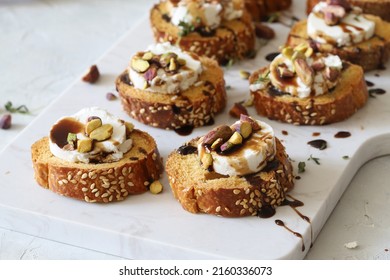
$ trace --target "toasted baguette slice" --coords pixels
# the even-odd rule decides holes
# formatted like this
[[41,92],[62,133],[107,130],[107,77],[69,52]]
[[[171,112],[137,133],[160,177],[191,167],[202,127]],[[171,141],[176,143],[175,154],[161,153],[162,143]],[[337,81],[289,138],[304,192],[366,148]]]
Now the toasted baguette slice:
[[[363,12],[362,13],[375,15],[381,17],[383,20],[390,21],[390,0],[347,0],[350,4],[358,7],[362,8]],[[315,5],[316,5],[321,1],[325,1],[323,0],[307,0],[307,15],[311,12]]]
[[[360,66],[355,65],[344,62],[344,64],[339,83],[330,93],[324,94],[319,96],[304,98],[295,97],[285,93],[279,92],[272,88],[270,84],[264,89],[251,92],[257,113],[270,119],[290,123],[296,125],[322,125],[341,121],[351,116],[360,108],[364,106],[368,98],[368,93],[363,71]],[[249,80],[251,84],[255,82],[259,76],[268,71],[267,67],[254,72],[251,76]]]
[[254,21],[260,21],[264,19],[269,15],[273,13],[287,9],[291,6],[292,2],[292,0],[245,0],[245,5],[247,9],[250,13]]
[[[267,165],[263,170],[255,174],[242,177],[236,176],[229,177],[205,170],[200,164],[197,152],[186,154],[180,154],[177,149],[169,155],[166,164],[166,171],[168,175],[168,179],[175,198],[179,201],[184,209],[192,213],[204,213],[217,215],[226,217],[261,216],[268,216],[273,214],[276,207],[282,204],[285,198],[285,193],[291,190],[294,184],[294,178],[291,164],[283,146],[280,141],[276,138],[276,148],[277,152],[274,160]],[[196,148],[198,139],[194,139],[185,146],[190,146]]]
[[204,69],[198,81],[193,86],[177,95],[173,95],[150,92],[134,88],[129,80],[127,71],[117,78],[116,83],[117,90],[120,96],[124,110],[132,117],[137,120],[146,124],[156,127],[168,129],[178,129],[185,126],[199,127],[211,122],[216,114],[222,111],[226,105],[226,92],[223,72],[218,63],[211,59],[204,57],[199,57]]
[[33,144],[31,148],[33,166],[35,174],[35,178],[39,185],[61,195],[70,197],[88,202],[101,202],[105,203],[122,200],[131,194],[139,194],[148,190],[149,184],[158,179],[163,168],[161,158],[154,139],[148,134],[139,130],[134,130],[131,134],[131,139],[133,139],[133,146],[131,150],[125,154],[123,159],[117,162],[96,164],[72,163],[57,158],[50,153],[48,137],[44,137]]
[[[378,16],[366,15],[367,18],[374,21],[376,25],[375,30],[375,35],[370,39],[360,43],[351,46],[337,47],[330,44],[317,44],[320,52],[327,53],[331,53],[340,56],[341,59],[351,62],[353,64],[360,65],[366,71],[382,68],[384,63],[389,59],[390,53],[390,23],[383,21]],[[286,44],[290,46],[296,46],[304,42],[311,41],[307,34],[307,21],[303,20],[295,24],[290,31]]]
[[153,33],[156,42],[170,42],[174,45],[176,44],[183,50],[190,51],[202,56],[206,56],[216,60],[221,64],[226,64],[231,60],[240,59],[253,55],[255,47],[255,35],[250,14],[245,9],[242,18],[229,21],[223,21],[220,27],[216,29],[215,34],[204,36],[198,32],[192,32],[185,36],[179,37],[180,29],[171,23],[168,16],[168,7],[167,2],[161,2],[153,6],[150,15],[150,20]]

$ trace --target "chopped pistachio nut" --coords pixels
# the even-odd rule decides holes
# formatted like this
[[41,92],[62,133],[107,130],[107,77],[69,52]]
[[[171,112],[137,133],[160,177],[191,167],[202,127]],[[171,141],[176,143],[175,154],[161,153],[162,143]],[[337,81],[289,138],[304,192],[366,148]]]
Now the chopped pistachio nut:
[[82,153],[86,153],[91,151],[93,146],[93,140],[91,138],[87,138],[85,139],[81,139],[78,141],[77,150],[78,152]]
[[243,138],[246,139],[252,134],[253,128],[252,130],[252,125],[248,122],[242,122],[240,126],[240,133]]
[[102,126],[102,122],[100,118],[96,118],[91,120],[86,124],[85,129],[85,133],[88,135],[90,135],[91,132],[101,126]]
[[236,132],[233,133],[233,134],[228,141],[230,143],[234,145],[238,145],[242,144],[243,140],[243,138],[240,133],[236,131]]
[[241,78],[246,80],[249,79],[250,75],[250,72],[244,70],[240,70],[240,76]]
[[98,141],[102,141],[106,140],[110,138],[113,132],[113,126],[109,124],[104,124],[91,132],[90,137],[90,138],[95,140]]
[[212,151],[213,150],[216,150],[222,145],[224,140],[222,139],[224,138],[219,138],[215,140],[211,146]]
[[67,138],[67,142],[70,144],[75,144],[77,141],[77,135],[73,133],[68,133]]
[[158,194],[162,192],[163,188],[163,186],[159,180],[155,180],[157,181],[152,182],[150,186],[149,187],[149,191],[153,194]]
[[149,52],[146,52],[142,57],[142,59],[148,61],[152,59],[153,57],[153,53]]
[[202,158],[201,160],[202,166],[206,169],[208,169],[211,165],[212,167],[213,162],[213,158],[212,158],[211,154],[207,153],[205,153]]
[[148,68],[149,70],[150,65],[148,61],[138,58],[134,58],[131,63],[131,67],[136,71],[140,73],[144,73]]

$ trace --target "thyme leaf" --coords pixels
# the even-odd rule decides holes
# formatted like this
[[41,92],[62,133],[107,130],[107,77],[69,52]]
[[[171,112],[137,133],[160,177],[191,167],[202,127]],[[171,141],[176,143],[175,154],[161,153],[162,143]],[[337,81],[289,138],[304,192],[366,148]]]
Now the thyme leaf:
[[302,173],[305,172],[306,163],[304,162],[299,162],[298,165],[298,173]]
[[195,30],[195,26],[193,24],[182,21],[180,21],[178,25],[181,29],[179,33],[179,36],[183,37],[187,35]]
[[311,154],[310,157],[309,156],[308,161],[312,160],[313,161],[318,165],[320,165],[320,159],[312,156]]

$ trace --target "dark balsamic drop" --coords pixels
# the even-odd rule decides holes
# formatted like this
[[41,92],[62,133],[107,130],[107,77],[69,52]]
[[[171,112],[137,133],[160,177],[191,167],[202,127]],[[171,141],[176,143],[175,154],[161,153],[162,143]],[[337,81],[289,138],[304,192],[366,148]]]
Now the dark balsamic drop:
[[287,198],[283,201],[282,205],[286,206],[290,206],[299,216],[301,218],[305,221],[310,224],[311,238],[311,240],[310,249],[313,245],[313,231],[310,218],[300,212],[300,211],[296,208],[304,206],[304,203],[301,201],[297,199],[296,199],[290,195],[286,195],[292,200],[288,200]]
[[186,136],[191,134],[194,128],[194,127],[190,125],[186,125],[188,126],[185,126],[175,129],[175,131],[178,135],[182,136]]
[[128,74],[126,73],[128,72],[124,73],[121,77],[122,82],[128,85],[132,86],[132,83],[130,79]]
[[265,59],[270,62],[272,62],[275,58],[276,57],[281,53],[279,52],[272,52],[274,53],[270,53],[265,56]]
[[279,165],[279,161],[276,159],[270,162],[268,162],[268,164],[263,168],[262,172],[269,172],[276,169]]
[[139,152],[145,155],[147,155],[147,151],[143,148],[141,146],[138,150]]
[[374,86],[374,83],[367,80],[365,81],[367,86],[370,87]]
[[184,155],[194,154],[197,153],[197,147],[192,146],[188,145],[182,145],[184,146],[180,146],[177,151],[179,154]]
[[264,205],[258,212],[259,213],[257,213],[260,218],[269,218],[275,215],[276,211],[275,210],[272,206],[268,205]]
[[211,126],[215,124],[215,120],[213,118],[209,118],[211,119],[206,123],[205,122],[205,126]]
[[288,135],[288,131],[284,130],[282,130],[282,134],[286,136]]
[[383,89],[379,88],[373,88],[375,89],[371,89],[367,92],[369,92],[369,94],[373,94],[382,95],[386,93],[387,92]]
[[288,227],[287,227],[283,221],[276,219],[278,220],[275,220],[276,225],[283,227],[287,230],[293,234],[297,237],[301,239],[302,243],[302,247],[301,248],[302,252],[305,251],[305,247],[303,237],[300,233],[294,231]]
[[334,136],[336,138],[347,138],[351,136],[351,133],[347,131],[341,131],[337,132]]
[[325,140],[321,139],[316,139],[318,140],[313,140],[306,143],[309,144],[311,146],[320,150],[323,150],[327,148],[327,142]]
[[165,12],[162,16],[162,19],[169,23],[171,21],[171,17],[166,13]]
[[320,136],[321,133],[319,132],[313,132],[312,135],[313,137],[317,137]]

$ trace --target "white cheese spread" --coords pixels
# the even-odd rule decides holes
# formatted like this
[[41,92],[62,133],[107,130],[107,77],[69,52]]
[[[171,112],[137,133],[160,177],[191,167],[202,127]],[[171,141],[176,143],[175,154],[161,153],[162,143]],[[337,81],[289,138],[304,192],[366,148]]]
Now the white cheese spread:
[[[168,72],[161,68],[157,69],[157,75],[152,80],[148,81],[144,74],[136,71],[130,65],[128,68],[129,77],[135,88],[151,92],[166,94],[176,94],[189,88],[198,81],[199,77],[202,72],[202,65],[195,55],[191,55],[181,50],[175,46],[173,46],[168,42],[150,45],[147,50],[155,55],[161,55],[169,53],[174,53],[181,59],[185,61],[185,67],[181,67],[177,72],[172,73]],[[147,87],[144,86],[148,83]]]
[[310,38],[320,43],[330,43],[339,47],[352,45],[369,39],[375,34],[375,22],[368,19],[359,10],[359,8],[353,8],[353,10],[345,15],[337,25],[328,25],[320,14],[322,9],[329,5],[325,2],[321,2],[315,6],[308,17],[307,24],[307,32]]
[[[97,160],[101,162],[114,162],[122,159],[124,154],[128,152],[132,147],[132,140],[126,138],[126,129],[125,122],[119,119],[102,109],[95,107],[81,109],[79,112],[69,117],[65,117],[58,120],[56,124],[54,124],[50,132],[49,139],[50,152],[56,157],[69,162],[78,163],[76,162],[87,163]],[[86,139],[87,137],[84,131],[84,127],[88,120],[91,116],[100,118],[103,124],[112,124],[113,130],[111,137],[105,141],[95,142],[91,151],[86,153],[81,153],[76,150],[67,150],[63,148],[58,138],[55,134],[55,130],[62,130],[61,132],[66,142],[66,136],[70,133],[77,134],[77,140]],[[63,125],[66,121],[69,125]]]
[[171,23],[180,27],[184,23],[195,27],[206,27],[212,30],[218,28],[223,20],[233,20],[241,17],[243,13],[243,5],[242,1],[225,1],[227,0],[219,1],[207,1],[183,0],[175,5],[171,5],[170,9]]
[[[225,155],[214,151],[209,151],[213,159],[213,170],[219,174],[231,176],[242,176],[259,172],[266,166],[268,162],[274,159],[276,151],[274,132],[271,126],[258,120],[257,122],[261,129],[253,132],[253,134],[236,150]],[[198,154],[201,159],[207,148],[202,144],[200,139],[198,146]],[[240,123],[240,121],[238,121],[230,127],[233,127]]]
[[[269,82],[278,90],[291,95],[295,97],[304,98],[311,96],[317,96],[325,94],[337,84],[337,80],[333,81],[329,81],[327,74],[327,68],[340,72],[343,66],[341,59],[337,56],[328,54],[323,56],[321,55],[314,55],[304,59],[309,67],[313,67],[313,64],[320,62],[325,66],[319,71],[313,71],[314,75],[312,84],[309,85],[304,83],[300,77],[295,72],[296,70],[293,64],[292,60],[280,54],[271,62],[269,75],[268,76],[269,80],[255,82],[250,85],[250,90],[253,91],[261,90],[265,88]],[[281,64],[293,73],[295,73],[293,77],[286,79],[281,78],[277,69]]]

